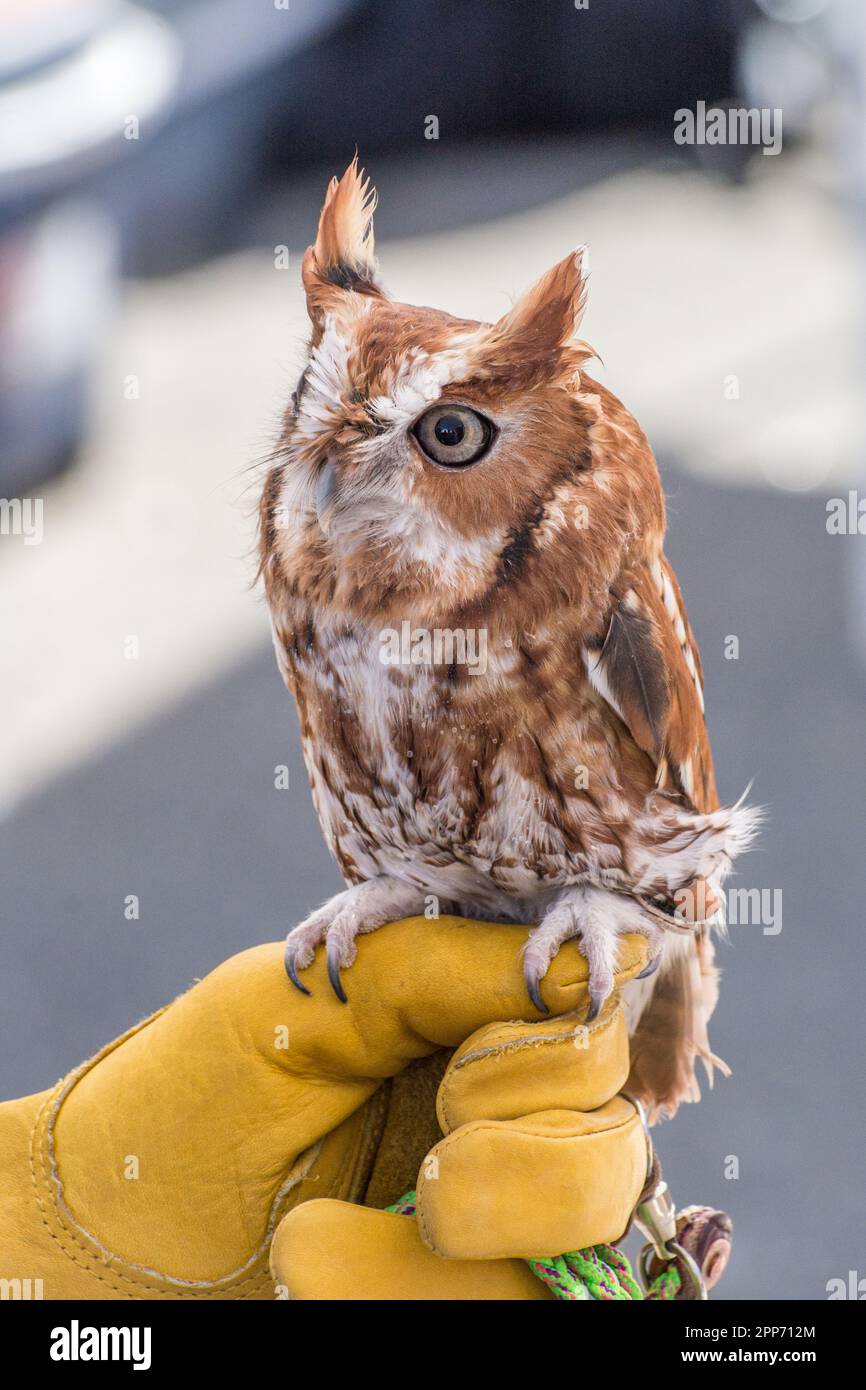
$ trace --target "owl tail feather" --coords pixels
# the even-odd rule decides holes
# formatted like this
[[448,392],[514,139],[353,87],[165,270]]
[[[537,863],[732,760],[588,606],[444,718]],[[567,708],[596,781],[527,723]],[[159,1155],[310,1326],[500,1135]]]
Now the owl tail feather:
[[708,1023],[717,1002],[719,975],[710,938],[705,932],[688,941],[688,950],[678,952],[664,961],[653,981],[654,988],[642,1010],[631,1043],[631,1066],[628,1087],[645,1105],[650,1121],[673,1116],[681,1103],[699,1102],[701,1095],[696,1069],[698,1058],[703,1064],[711,1088],[715,1069],[728,1076],[731,1069],[709,1049]]

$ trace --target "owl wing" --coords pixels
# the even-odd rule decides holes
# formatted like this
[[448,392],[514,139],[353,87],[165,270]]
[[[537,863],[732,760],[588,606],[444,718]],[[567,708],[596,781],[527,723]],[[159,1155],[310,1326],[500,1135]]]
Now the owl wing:
[[636,744],[654,760],[658,786],[680,791],[697,811],[706,812],[718,805],[711,750],[705,724],[701,664],[697,645],[687,620],[679,586],[672,568],[663,556],[657,562],[626,572],[611,590],[611,603],[598,629],[583,651],[589,681],[626,725]]
[[[655,562],[627,573],[611,592],[611,606],[583,654],[589,680],[628,728],[636,744],[655,761],[657,786],[680,792],[699,813],[714,810],[718,803],[712,757],[705,723],[700,656],[686,616],[677,578],[663,555]],[[700,927],[684,949],[667,955],[657,975],[635,986],[637,1023],[632,1039],[629,1087],[647,1106],[652,1120],[660,1113],[674,1114],[681,1101],[699,1101],[700,1091],[695,1072],[696,1058],[702,1058],[711,1085],[714,1066],[727,1070],[709,1050],[708,1023],[718,998],[718,976],[709,930]]]

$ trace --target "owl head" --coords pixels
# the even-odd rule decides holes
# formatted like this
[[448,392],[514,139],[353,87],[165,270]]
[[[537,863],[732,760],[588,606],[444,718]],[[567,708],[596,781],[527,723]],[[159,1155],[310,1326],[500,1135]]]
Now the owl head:
[[308,360],[289,408],[263,506],[263,565],[276,566],[343,607],[378,612],[412,602],[454,609],[527,580],[541,598],[552,584],[560,600],[581,577],[603,587],[617,570],[630,543],[661,544],[664,506],[652,454],[636,422],[612,395],[584,374],[592,350],[576,338],[587,295],[587,253],[583,247],[556,263],[494,324],[393,301],[378,278],[372,220],[377,197],[355,161],[328,188],[315,242],[304,255],[302,275],[312,330]]

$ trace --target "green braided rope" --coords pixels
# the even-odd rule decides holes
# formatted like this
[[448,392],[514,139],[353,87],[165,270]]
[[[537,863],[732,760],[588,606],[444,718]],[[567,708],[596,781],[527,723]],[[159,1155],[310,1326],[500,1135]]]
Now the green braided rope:
[[[681,1276],[673,1264],[653,1279],[648,1291],[644,1293],[634,1278],[628,1258],[615,1246],[600,1244],[583,1250],[554,1257],[527,1260],[529,1268],[551,1291],[557,1299],[572,1301],[588,1300],[615,1301],[674,1300],[681,1286]],[[385,1210],[399,1214],[414,1215],[416,1208],[416,1192],[411,1191]]]

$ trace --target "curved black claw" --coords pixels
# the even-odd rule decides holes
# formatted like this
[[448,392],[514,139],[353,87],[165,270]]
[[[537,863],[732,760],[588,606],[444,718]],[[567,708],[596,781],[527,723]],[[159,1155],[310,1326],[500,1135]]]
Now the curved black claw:
[[651,960],[635,978],[641,980],[650,977],[656,972],[659,967],[660,961],[660,956],[657,956],[655,959]]
[[332,949],[331,938],[328,938],[326,950],[328,977],[336,997],[343,1003],[348,1003],[347,996],[343,988],[340,975],[340,965],[337,955],[336,943]]
[[295,950],[291,944],[287,943],[285,948],[284,957],[284,965],[288,977],[295,987],[302,993],[311,997],[311,990],[301,982],[297,974],[296,959],[296,954]]
[[526,973],[525,978],[526,987],[531,1001],[535,1008],[541,1013],[547,1015],[550,1011],[543,999],[540,992],[540,981]]
[[590,987],[589,994],[589,1004],[586,1016],[585,1022],[589,1023],[596,1019],[606,999],[607,995],[603,992],[595,990]]

